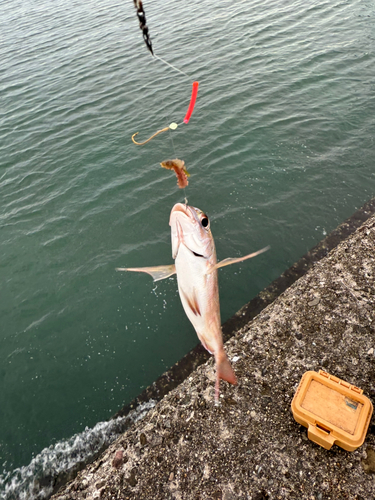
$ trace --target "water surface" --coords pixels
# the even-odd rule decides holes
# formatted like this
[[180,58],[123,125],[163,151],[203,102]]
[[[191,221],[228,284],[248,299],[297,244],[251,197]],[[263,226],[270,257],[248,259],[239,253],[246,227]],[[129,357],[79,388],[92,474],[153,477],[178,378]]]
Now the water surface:
[[[190,76],[186,77],[151,57],[143,43],[132,2],[102,0],[6,1],[0,6],[0,100],[0,150],[0,297],[0,494],[21,496],[20,481],[12,470],[27,465],[47,447],[58,444],[112,416],[197,343],[197,337],[182,310],[174,277],[156,284],[146,275],[116,273],[115,267],[172,264],[168,220],[173,204],[185,198],[209,214],[219,259],[240,256],[271,244],[271,251],[251,261],[219,271],[222,319],[226,320],[374,194],[375,75],[374,6],[371,1],[233,1],[144,2],[154,51]],[[138,130],[141,141],[173,121],[181,123],[188,107],[193,79],[200,82],[198,100],[190,122],[171,133],[162,134],[143,147],[134,146],[129,137]],[[160,161],[176,157],[184,160],[191,175],[187,192],[178,190],[174,174],[159,167]]]

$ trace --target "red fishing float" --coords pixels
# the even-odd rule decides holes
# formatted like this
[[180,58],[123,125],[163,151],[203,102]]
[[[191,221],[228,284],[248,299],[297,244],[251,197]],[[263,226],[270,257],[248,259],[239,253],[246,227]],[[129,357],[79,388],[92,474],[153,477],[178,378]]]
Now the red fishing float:
[[195,104],[198,92],[199,81],[194,81],[193,84],[192,89],[192,93],[190,102],[189,107],[185,116],[184,120],[183,120],[186,125],[189,121],[191,116],[194,109]]

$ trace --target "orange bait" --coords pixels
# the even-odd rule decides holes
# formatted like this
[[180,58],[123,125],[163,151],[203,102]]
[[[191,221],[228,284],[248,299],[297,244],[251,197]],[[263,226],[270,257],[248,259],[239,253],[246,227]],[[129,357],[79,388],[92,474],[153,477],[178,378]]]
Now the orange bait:
[[191,175],[187,171],[185,167],[185,161],[178,159],[174,159],[172,160],[167,160],[160,163],[161,166],[166,169],[175,171],[177,178],[177,184],[180,189],[184,188],[188,186],[188,177]]

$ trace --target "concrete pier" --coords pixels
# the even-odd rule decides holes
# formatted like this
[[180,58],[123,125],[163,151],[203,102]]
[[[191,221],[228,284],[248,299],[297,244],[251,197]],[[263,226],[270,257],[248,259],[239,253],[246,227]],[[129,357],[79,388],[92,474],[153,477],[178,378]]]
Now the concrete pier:
[[372,216],[358,229],[329,253],[237,332],[225,345],[239,381],[236,387],[221,382],[221,406],[214,406],[214,365],[212,359],[200,366],[183,382],[167,394],[143,420],[136,423],[106,450],[95,462],[79,473],[77,477],[53,496],[53,500],[84,499],[215,499],[220,500],[303,499],[375,499],[375,426],[371,424],[364,445],[353,452],[347,452],[335,446],[329,452],[308,440],[306,430],[294,421],[290,408],[293,395],[304,372],[322,369],[361,388],[374,404],[375,390],[375,216]]

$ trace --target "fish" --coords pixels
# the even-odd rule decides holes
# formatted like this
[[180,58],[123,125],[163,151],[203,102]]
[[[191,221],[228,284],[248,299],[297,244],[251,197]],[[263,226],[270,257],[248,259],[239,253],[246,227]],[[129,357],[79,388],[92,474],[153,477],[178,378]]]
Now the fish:
[[222,267],[237,263],[254,257],[268,250],[269,246],[242,257],[236,258],[227,258],[219,262],[217,260],[215,245],[211,230],[208,216],[200,209],[181,203],[176,203],[171,210],[169,223],[171,231],[172,257],[176,263],[170,265],[134,268],[116,268],[117,271],[140,272],[148,273],[156,281],[167,278],[176,274],[179,294],[184,311],[192,324],[203,346],[215,359],[216,371],[215,394],[215,402],[217,405],[219,401],[220,379],[234,385],[237,383],[237,379],[224,348],[222,335],[220,311],[218,277],[218,269]]

